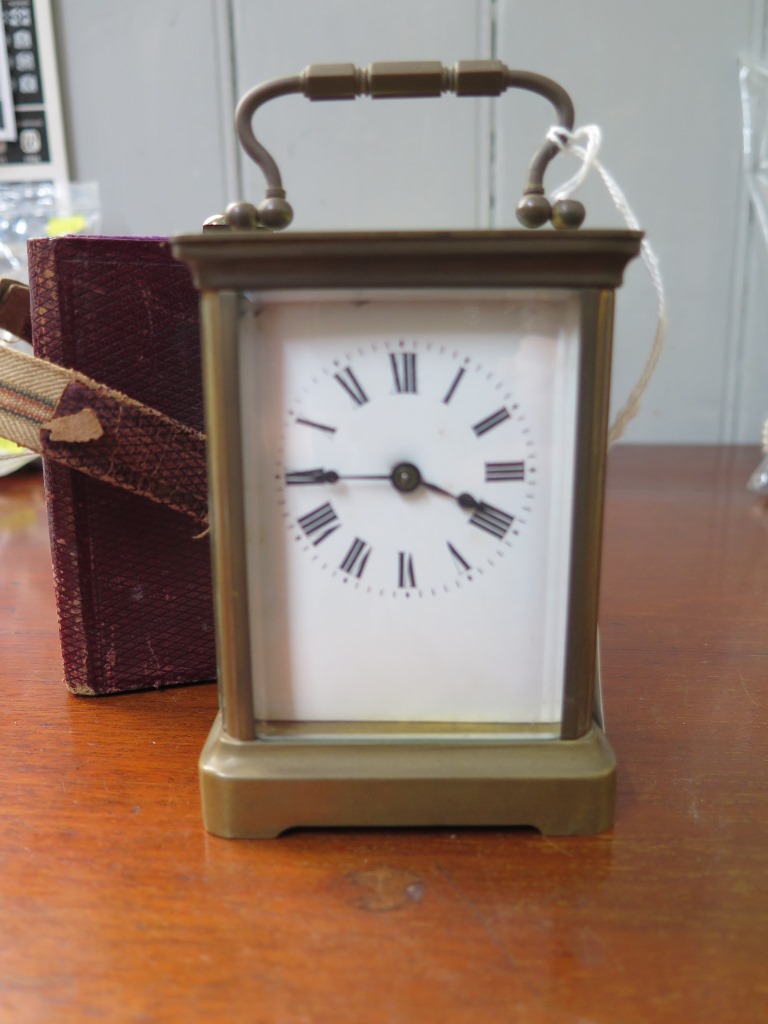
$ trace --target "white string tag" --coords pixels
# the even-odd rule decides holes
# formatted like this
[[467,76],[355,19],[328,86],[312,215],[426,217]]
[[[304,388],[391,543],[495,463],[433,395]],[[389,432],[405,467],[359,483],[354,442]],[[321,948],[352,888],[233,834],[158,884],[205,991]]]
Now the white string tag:
[[768,418],[763,423],[761,439],[762,457],[761,462],[749,478],[747,485],[748,489],[761,496],[768,496]]
[[[552,202],[569,198],[583,182],[593,168],[598,172],[617,210],[630,230],[640,230],[640,225],[621,188],[599,160],[598,155],[602,140],[602,133],[598,125],[588,125],[571,132],[560,126],[552,127],[547,135],[547,139],[582,162],[576,174],[552,192]],[[609,429],[608,443],[612,444],[621,438],[631,420],[638,414],[642,397],[655,370],[665,343],[668,323],[666,297],[658,259],[649,242],[644,238],[641,244],[641,258],[648,273],[657,298],[657,324],[651,349],[639,378]]]

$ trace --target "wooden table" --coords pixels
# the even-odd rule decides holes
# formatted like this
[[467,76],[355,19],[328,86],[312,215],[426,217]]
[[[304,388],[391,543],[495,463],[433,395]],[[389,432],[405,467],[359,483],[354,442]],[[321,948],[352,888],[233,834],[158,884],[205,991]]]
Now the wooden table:
[[214,715],[216,688],[206,686],[99,699],[67,696],[61,678],[40,478],[28,472],[0,481],[0,691],[2,695],[0,869],[0,1022],[268,1022],[272,1024],[550,1023],[764,1022],[768,1012],[768,509],[744,490],[758,454],[742,449],[621,447],[611,455],[601,626],[608,732],[621,766],[615,829],[596,838],[547,839],[523,830],[303,831],[269,841],[227,841],[205,834],[200,823],[195,762]]

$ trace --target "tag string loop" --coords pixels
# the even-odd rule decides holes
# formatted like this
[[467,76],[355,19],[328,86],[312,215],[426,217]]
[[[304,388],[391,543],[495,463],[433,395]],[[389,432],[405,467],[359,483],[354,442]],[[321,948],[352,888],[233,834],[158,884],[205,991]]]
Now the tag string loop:
[[[570,131],[560,126],[552,127],[546,136],[548,140],[581,161],[581,165],[573,176],[552,192],[553,202],[568,199],[583,182],[593,168],[598,172],[617,210],[630,230],[640,230],[640,225],[625,195],[617,183],[598,158],[602,137],[601,129],[595,125],[589,125]],[[654,289],[657,301],[657,322],[652,346],[639,378],[609,429],[608,441],[611,445],[620,439],[630,422],[639,412],[642,397],[653,374],[665,344],[668,321],[666,297],[658,258],[647,239],[643,239],[641,246],[641,257]]]

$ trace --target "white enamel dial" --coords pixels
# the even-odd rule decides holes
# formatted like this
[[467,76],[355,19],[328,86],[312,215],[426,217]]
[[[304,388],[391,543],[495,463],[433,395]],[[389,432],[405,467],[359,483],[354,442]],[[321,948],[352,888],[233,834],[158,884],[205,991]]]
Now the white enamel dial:
[[511,550],[535,507],[537,466],[535,440],[515,391],[492,365],[471,356],[471,346],[405,337],[360,344],[350,351],[340,352],[306,381],[288,410],[284,442],[275,471],[276,488],[283,494],[288,531],[313,565],[363,595],[385,600],[439,597],[482,576]]
[[507,723],[557,727],[561,714],[569,566],[579,302],[569,293],[508,293],[297,293],[256,297],[243,305],[240,336],[249,595],[255,703],[259,719],[277,722]]

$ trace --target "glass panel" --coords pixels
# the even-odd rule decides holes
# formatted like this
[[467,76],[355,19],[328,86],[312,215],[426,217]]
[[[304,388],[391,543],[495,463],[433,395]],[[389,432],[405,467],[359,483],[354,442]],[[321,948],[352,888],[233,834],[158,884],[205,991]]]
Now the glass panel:
[[248,567],[255,705],[263,736],[350,736],[368,731],[439,738],[468,725],[470,734],[498,739],[500,729],[525,738],[558,735],[561,715],[570,543],[580,301],[574,293],[491,292],[252,295],[243,300],[240,329]]

